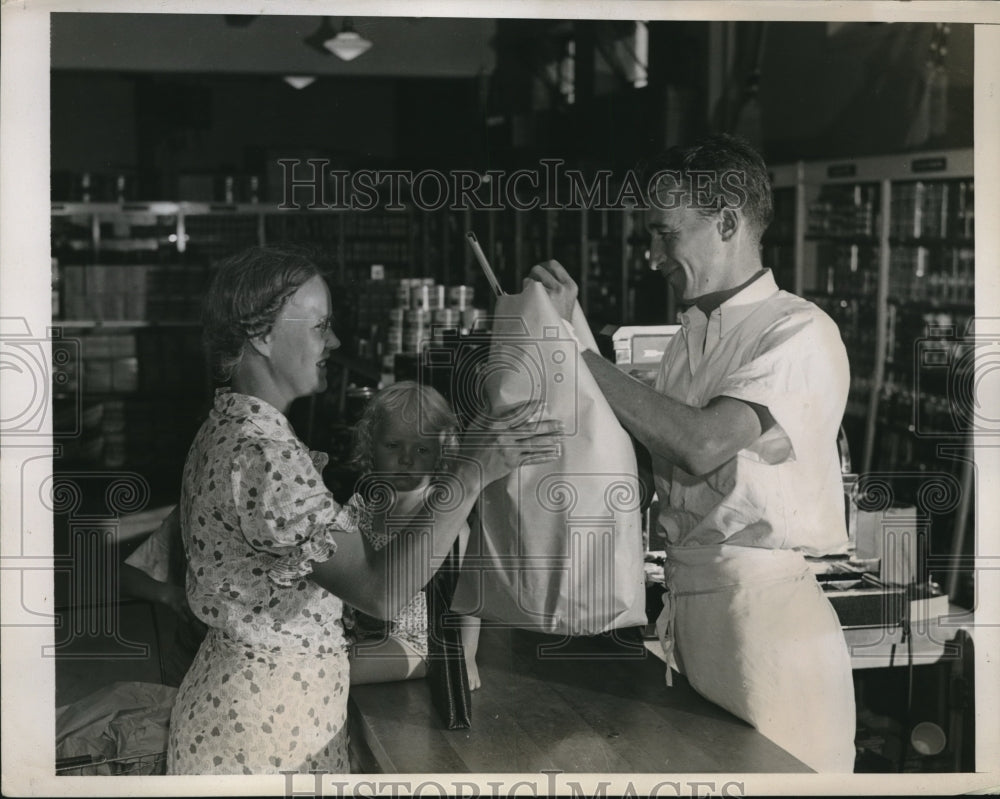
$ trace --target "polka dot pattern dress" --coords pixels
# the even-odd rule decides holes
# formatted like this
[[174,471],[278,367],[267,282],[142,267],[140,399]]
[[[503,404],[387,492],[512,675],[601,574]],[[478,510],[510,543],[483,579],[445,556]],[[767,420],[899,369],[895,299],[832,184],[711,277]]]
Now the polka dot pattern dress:
[[182,488],[182,530],[188,561],[186,584],[190,609],[211,628],[180,687],[171,716],[167,769],[170,774],[253,774],[316,770],[342,774],[348,771],[346,721],[349,669],[341,600],[308,579],[313,563],[334,557],[336,547],[329,532],[351,521],[324,486],[321,475],[327,455],[308,451],[280,412],[258,398],[221,390],[189,453]]

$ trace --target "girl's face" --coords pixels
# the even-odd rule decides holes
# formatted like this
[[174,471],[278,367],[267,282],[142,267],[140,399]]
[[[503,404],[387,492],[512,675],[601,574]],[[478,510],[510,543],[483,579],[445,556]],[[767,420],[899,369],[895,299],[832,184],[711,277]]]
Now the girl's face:
[[437,470],[442,448],[437,437],[423,434],[411,424],[396,418],[386,418],[375,428],[373,461],[374,471],[386,476],[397,490],[406,491],[423,487]]

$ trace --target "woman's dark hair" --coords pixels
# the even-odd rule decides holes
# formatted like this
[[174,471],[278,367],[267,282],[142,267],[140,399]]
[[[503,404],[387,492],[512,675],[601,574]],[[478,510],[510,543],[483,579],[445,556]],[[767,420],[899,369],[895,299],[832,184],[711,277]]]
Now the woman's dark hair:
[[203,337],[215,377],[221,382],[228,382],[242,359],[247,342],[270,332],[278,315],[288,298],[310,279],[321,274],[319,269],[308,250],[289,246],[251,247],[219,262],[203,304]]
[[[652,196],[660,182],[668,183],[670,176],[677,190],[671,189],[675,198],[682,198],[705,216],[712,216],[724,207],[739,207],[750,228],[759,240],[773,219],[773,202],[770,177],[765,162],[759,153],[742,138],[727,134],[715,134],[694,145],[672,147],[640,166],[641,185],[647,193],[646,202],[659,207],[663,199]],[[666,173],[659,179],[655,178],[662,173]]]

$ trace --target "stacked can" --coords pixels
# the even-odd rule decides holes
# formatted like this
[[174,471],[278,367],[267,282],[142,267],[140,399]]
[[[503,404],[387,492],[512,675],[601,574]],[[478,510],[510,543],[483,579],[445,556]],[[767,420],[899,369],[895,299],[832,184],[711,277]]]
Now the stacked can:
[[[389,312],[389,324],[387,329],[386,346],[386,355],[392,355],[403,352],[403,338],[404,318],[407,308],[400,306],[392,308]],[[408,297],[408,287],[407,289],[407,299]]]
[[432,315],[432,341],[434,345],[439,345],[443,344],[445,335],[449,333],[453,335],[457,335],[462,325],[462,311],[456,308],[441,308],[434,311]]
[[470,286],[459,285],[450,287],[448,291],[449,307],[462,311],[473,306],[474,289]]
[[431,337],[433,313],[443,306],[444,286],[436,286],[433,278],[419,278],[411,280],[410,288],[409,307],[404,314],[403,351],[416,354]]
[[485,316],[485,311],[473,307],[473,287],[460,285],[448,287],[436,283],[430,278],[400,279],[396,295],[397,301],[396,307],[390,310],[384,354],[391,357],[399,353],[418,353],[428,341],[440,346],[448,333],[466,332],[476,326],[477,321]]
[[420,351],[424,342],[430,338],[432,319],[432,311],[412,308],[404,311],[403,340],[403,352],[415,353]]
[[462,327],[463,331],[467,332],[481,327],[481,324],[485,322],[487,312],[483,309],[470,307],[462,310]]
[[399,280],[396,296],[396,309],[401,310],[410,306],[410,295],[411,281],[408,279]]
[[473,307],[474,289],[470,286],[452,286],[449,290],[449,307],[459,312],[462,317],[458,323],[463,331],[467,332],[475,328],[478,321],[485,317],[485,310]]
[[419,285],[411,287],[410,302],[410,308],[415,310],[430,311],[440,310],[445,307],[445,286],[434,284],[433,280],[429,279],[424,281]]

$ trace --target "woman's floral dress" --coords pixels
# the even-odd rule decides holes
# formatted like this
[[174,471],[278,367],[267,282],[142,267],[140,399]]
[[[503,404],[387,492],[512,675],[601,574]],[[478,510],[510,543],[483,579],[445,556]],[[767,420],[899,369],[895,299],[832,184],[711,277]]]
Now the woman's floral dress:
[[171,774],[252,774],[315,770],[348,772],[346,721],[349,664],[342,620],[342,601],[308,578],[313,564],[336,555],[330,531],[349,521],[321,480],[327,456],[306,449],[281,413],[260,399],[224,390],[217,392],[213,410],[194,441],[185,466],[181,500],[183,537],[188,560],[186,587],[191,610],[211,628],[179,690],[171,717],[167,769]]

